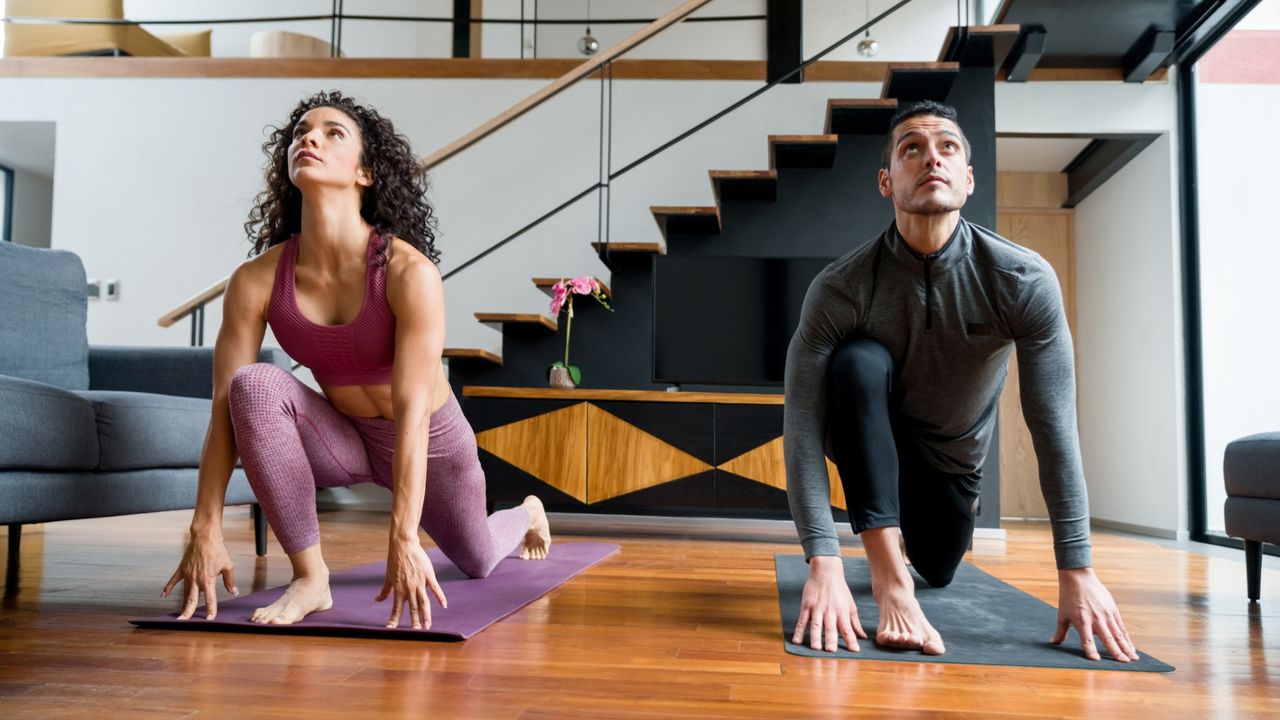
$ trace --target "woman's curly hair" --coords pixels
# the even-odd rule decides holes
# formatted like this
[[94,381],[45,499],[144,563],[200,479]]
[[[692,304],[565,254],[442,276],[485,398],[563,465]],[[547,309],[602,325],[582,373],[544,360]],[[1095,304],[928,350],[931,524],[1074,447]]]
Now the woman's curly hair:
[[318,107],[332,107],[350,116],[359,127],[363,143],[361,163],[372,171],[373,183],[363,190],[360,213],[364,220],[383,234],[393,234],[414,246],[436,264],[441,256],[435,245],[437,222],[433,209],[426,199],[428,184],[426,174],[406,138],[396,132],[391,122],[371,107],[362,105],[338,91],[318,92],[303,101],[292,111],[286,124],[274,129],[262,148],[269,159],[266,175],[266,188],[257,195],[244,228],[253,245],[249,256],[258,255],[300,231],[302,200],[301,191],[290,181],[288,169],[288,149],[293,140],[294,129],[307,112]]

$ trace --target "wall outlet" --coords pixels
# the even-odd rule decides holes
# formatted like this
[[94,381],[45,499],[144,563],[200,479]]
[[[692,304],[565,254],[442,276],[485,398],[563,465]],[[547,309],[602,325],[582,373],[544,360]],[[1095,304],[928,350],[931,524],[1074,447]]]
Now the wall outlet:
[[88,278],[86,288],[87,297],[91,300],[96,300],[100,299],[101,293],[101,286],[99,280],[92,278]]
[[116,279],[104,279],[103,298],[108,301],[114,301],[119,300],[120,292],[120,281]]

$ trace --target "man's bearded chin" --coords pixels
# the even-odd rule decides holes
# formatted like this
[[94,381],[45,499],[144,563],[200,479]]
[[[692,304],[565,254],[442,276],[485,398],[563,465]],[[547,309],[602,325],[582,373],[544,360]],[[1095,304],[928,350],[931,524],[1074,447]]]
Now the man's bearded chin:
[[894,196],[896,205],[906,211],[915,214],[927,215],[934,214],[944,214],[959,210],[964,206],[967,196],[962,192],[955,192],[948,188],[949,192],[945,198],[934,195],[920,199],[915,198],[910,191],[904,192],[899,192],[895,189]]

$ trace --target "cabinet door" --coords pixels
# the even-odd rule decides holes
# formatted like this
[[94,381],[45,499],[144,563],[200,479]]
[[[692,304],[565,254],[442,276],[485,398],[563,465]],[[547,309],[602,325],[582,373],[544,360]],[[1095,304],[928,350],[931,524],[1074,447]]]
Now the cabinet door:
[[[715,497],[716,507],[789,511],[786,493],[786,474],[783,450],[783,407],[779,405],[715,405],[716,456]],[[834,464],[827,460],[827,468],[831,483],[831,505],[842,511],[845,507],[843,488]]]
[[530,493],[539,496],[549,508],[560,510],[580,509],[587,499],[586,466],[586,429],[587,403],[579,402],[486,398],[468,398],[463,409],[475,432],[482,466],[486,475],[486,491],[489,502],[519,502]]
[[714,454],[712,407],[706,404],[623,402],[592,402],[586,408],[587,446],[587,501],[593,509],[705,509],[712,505],[714,491],[712,465]]

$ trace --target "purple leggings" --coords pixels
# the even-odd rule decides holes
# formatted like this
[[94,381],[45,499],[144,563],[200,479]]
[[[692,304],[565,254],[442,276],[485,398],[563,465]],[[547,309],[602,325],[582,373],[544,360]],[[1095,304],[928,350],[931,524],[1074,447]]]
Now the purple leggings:
[[[391,489],[395,423],[389,419],[346,416],[337,410],[322,396],[276,365],[259,363],[245,366],[236,371],[230,386],[229,399],[237,449],[251,485],[273,531],[286,552],[292,554],[319,543],[319,532],[314,488],[346,486],[369,481]],[[484,577],[520,544],[531,523],[528,514],[521,506],[485,516],[485,486],[474,434],[453,394],[430,418],[427,476],[421,526],[447,557],[469,577]]]

